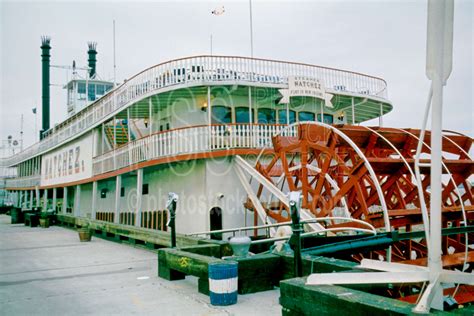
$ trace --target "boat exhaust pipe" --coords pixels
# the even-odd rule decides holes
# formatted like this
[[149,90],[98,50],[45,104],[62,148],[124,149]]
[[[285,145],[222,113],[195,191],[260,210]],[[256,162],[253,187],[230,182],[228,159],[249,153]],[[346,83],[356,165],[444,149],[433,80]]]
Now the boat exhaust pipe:
[[50,56],[50,52],[51,48],[50,44],[51,38],[48,36],[42,36],[41,39],[42,43],[41,47],[42,53],[41,58],[42,56],[42,129],[40,132],[40,139],[42,139],[45,133],[50,127]]
[[96,67],[97,59],[96,61],[97,49],[96,51],[97,43],[95,42],[88,42],[88,49],[89,47],[88,54],[88,61],[89,73],[89,77],[93,80],[96,74]]

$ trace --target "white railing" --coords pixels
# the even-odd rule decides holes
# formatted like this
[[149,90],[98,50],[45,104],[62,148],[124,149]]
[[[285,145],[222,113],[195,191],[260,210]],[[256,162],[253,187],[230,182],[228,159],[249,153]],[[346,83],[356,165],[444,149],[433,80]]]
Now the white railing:
[[171,87],[178,88],[195,85],[215,85],[225,83],[234,84],[254,84],[262,86],[283,87],[287,84],[289,76],[303,76],[321,79],[327,88],[335,91],[350,92],[383,98],[387,99],[387,89],[386,82],[380,78],[353,72],[330,68],[306,64],[241,57],[217,56],[196,56],[169,61],[149,68],[141,72],[83,110],[52,129],[45,138],[29,147],[15,156],[0,159],[0,166],[12,166],[41,153],[77,136],[91,127],[104,121],[114,113],[127,107],[149,95],[159,93]]
[[[199,126],[172,130],[151,135],[129,143],[123,146],[96,157],[93,160],[93,174],[97,175],[123,168],[128,167],[134,164],[155,159],[173,157],[180,155],[205,153],[217,150],[245,148],[255,148],[259,149],[272,147],[270,138],[286,126],[280,125],[265,125],[233,124],[226,125]],[[296,136],[296,129],[292,128],[285,132],[284,136]]]
[[5,178],[12,178],[17,176],[17,172],[16,168],[0,167],[0,179]]
[[19,188],[32,187],[39,186],[41,177],[40,175],[36,175],[32,176],[24,177],[10,179],[6,179],[6,185],[4,185],[8,188]]

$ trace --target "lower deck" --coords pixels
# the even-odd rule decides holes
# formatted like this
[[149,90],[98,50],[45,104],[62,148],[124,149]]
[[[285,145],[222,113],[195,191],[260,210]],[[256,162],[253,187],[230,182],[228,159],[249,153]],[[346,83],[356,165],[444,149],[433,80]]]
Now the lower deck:
[[169,191],[178,193],[179,199],[177,206],[176,225],[178,233],[189,234],[201,231],[214,230],[248,226],[254,223],[253,213],[244,208],[246,194],[240,183],[233,167],[232,157],[221,158],[193,160],[185,162],[152,166],[90,183],[64,187],[18,191],[13,194],[18,201],[16,206],[25,211],[39,207],[44,210],[55,210],[57,214],[115,224],[120,226],[142,228],[160,232],[168,231],[166,224],[169,219],[167,204]]

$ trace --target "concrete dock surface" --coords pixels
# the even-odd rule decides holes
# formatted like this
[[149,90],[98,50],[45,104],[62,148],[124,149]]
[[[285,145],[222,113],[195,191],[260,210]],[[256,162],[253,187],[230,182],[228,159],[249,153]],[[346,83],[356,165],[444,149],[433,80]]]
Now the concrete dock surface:
[[279,289],[255,294],[239,295],[237,305],[217,307],[211,305],[208,296],[198,293],[197,286],[197,278],[188,276],[183,280],[170,282],[157,277],[157,256],[154,252],[93,237],[92,242],[80,243],[77,231],[55,226],[46,229],[38,227],[33,228],[18,224],[10,225],[10,216],[0,215],[0,315],[130,315],[281,315],[281,307],[278,302]]

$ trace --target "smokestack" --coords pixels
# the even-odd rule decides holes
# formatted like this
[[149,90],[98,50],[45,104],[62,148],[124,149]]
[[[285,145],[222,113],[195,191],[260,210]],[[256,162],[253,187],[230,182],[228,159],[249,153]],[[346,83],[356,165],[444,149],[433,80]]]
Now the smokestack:
[[41,36],[42,46],[41,45],[42,52],[42,112],[42,129],[40,132],[40,139],[44,138],[42,134],[50,128],[50,52],[51,48],[50,43],[51,40],[49,36]]
[[95,42],[89,42],[88,45],[89,48],[88,53],[88,58],[89,76],[90,78],[94,78],[96,74],[96,57],[97,53],[96,49],[97,43]]

